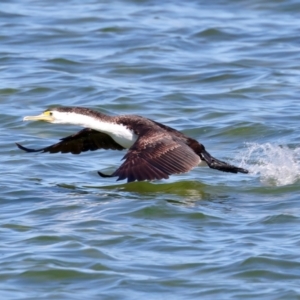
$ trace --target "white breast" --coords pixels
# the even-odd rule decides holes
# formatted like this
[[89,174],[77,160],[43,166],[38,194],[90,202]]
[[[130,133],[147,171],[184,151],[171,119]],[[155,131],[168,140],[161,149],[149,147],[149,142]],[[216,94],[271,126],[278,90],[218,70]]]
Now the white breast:
[[[105,133],[109,134],[116,142],[125,148],[129,148],[134,144],[137,139],[138,136],[131,130],[130,130],[123,125],[118,124],[106,123],[105,129]],[[104,132],[103,130],[99,130],[99,131]]]

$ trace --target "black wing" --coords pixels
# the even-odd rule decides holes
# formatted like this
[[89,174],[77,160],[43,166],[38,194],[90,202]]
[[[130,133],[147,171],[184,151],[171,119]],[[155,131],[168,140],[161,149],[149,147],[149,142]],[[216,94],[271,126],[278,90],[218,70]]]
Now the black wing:
[[27,152],[40,152],[59,153],[57,152],[66,153],[79,154],[86,151],[93,151],[98,149],[102,149],[123,150],[124,148],[113,140],[110,136],[106,134],[89,128],[85,128],[77,133],[61,139],[61,141],[57,143],[47,147],[39,149],[30,149],[23,146],[17,143],[16,143],[19,148]]
[[99,175],[105,177],[112,177],[117,176],[119,180],[127,179],[129,182],[136,181],[164,179],[169,178],[169,175],[187,172],[199,164],[200,160],[199,156],[188,146],[181,141],[181,140],[171,136],[170,134],[163,130],[148,130],[148,132],[141,134],[137,140],[124,157],[125,161],[112,175],[105,175],[99,172]]

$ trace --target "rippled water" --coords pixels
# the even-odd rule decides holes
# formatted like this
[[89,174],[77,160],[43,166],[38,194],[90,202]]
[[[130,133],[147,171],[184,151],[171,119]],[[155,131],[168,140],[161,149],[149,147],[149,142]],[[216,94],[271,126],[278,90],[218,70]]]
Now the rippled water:
[[[298,1],[159,1],[82,1],[70,0],[62,1],[6,0],[0,4],[0,34],[1,168],[1,198],[0,295],[5,299],[164,299],[168,297],[175,299],[300,299],[300,228],[299,179],[300,173],[299,102],[300,62],[300,6]],[[97,170],[111,172],[119,166],[123,153],[110,151],[100,151],[77,156],[25,153],[16,148],[15,141],[34,148],[48,145],[79,130],[76,126],[55,125],[38,122],[21,122],[24,115],[34,115],[54,105],[84,106],[112,114],[139,114],[176,128],[202,142],[214,156],[249,169],[251,174],[232,175],[200,167],[186,174],[173,176],[167,181],[125,183],[97,176]]]

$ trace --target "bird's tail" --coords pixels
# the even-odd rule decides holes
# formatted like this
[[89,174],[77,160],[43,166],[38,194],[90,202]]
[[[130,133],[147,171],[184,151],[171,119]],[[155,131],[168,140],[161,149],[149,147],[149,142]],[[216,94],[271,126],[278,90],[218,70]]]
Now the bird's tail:
[[210,168],[219,170],[224,172],[237,173],[242,173],[246,174],[250,172],[249,171],[245,169],[234,166],[227,163],[219,160],[210,155],[205,149],[204,146],[203,148],[199,154],[200,158],[207,163],[207,164]]

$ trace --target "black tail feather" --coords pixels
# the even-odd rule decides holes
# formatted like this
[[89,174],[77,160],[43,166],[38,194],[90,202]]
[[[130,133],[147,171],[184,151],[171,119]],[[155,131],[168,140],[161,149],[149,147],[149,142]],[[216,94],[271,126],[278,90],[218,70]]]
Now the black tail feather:
[[203,149],[200,155],[200,158],[205,161],[210,168],[219,170],[224,172],[237,173],[242,173],[246,174],[250,172],[249,171],[245,169],[234,166],[227,163],[219,160],[210,155],[205,149]]

